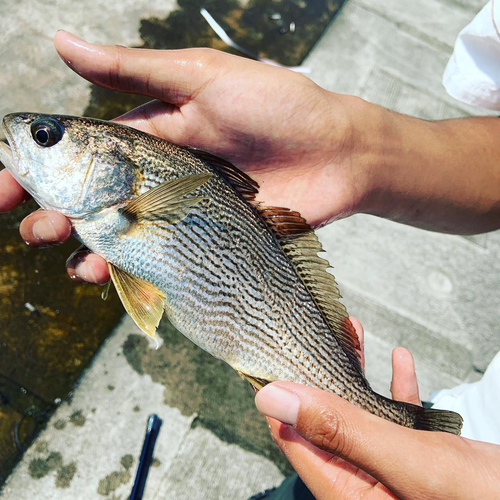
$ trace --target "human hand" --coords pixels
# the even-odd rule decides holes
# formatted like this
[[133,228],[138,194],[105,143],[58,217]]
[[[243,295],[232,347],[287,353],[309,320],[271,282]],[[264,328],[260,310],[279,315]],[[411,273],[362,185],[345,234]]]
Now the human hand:
[[[288,207],[300,211],[313,226],[355,212],[362,201],[363,186],[361,176],[357,176],[349,151],[352,127],[347,107],[354,108],[361,102],[356,98],[336,95],[319,87],[306,77],[287,70],[208,49],[194,49],[170,51],[127,49],[123,47],[91,45],[65,32],[59,32],[55,38],[55,45],[61,57],[74,71],[95,84],[123,91],[147,95],[157,100],[140,107],[116,120],[181,145],[187,145],[208,151],[232,162],[255,179],[261,186],[259,200],[271,205]],[[35,246],[57,243],[69,237],[69,223],[58,213],[38,211],[28,217],[21,225],[21,234],[26,241]],[[78,279],[102,283],[108,279],[107,267],[102,258],[81,251],[69,261],[68,273]],[[25,195],[15,186],[9,196],[1,199],[0,210],[10,209]],[[14,185],[8,173],[3,170],[2,179],[6,185]]]
[[[500,446],[466,439],[450,434],[409,429],[379,418],[351,404],[337,396],[321,390],[287,382],[276,382],[261,389],[256,396],[256,404],[259,410],[267,416],[273,438],[317,500],[335,499],[342,500],[378,500],[398,498],[416,500],[499,498],[498,487],[500,483]],[[391,391],[394,399],[420,405],[415,369],[412,356],[405,348],[394,349],[392,360],[393,376]],[[363,331],[359,322],[351,318],[362,344]]]

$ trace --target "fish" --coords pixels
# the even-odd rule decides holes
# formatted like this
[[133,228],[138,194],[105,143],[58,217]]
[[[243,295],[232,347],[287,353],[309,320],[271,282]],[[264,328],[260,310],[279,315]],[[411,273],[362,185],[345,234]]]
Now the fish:
[[4,116],[2,125],[9,144],[0,146],[0,159],[12,175],[43,209],[56,210],[69,218],[74,236],[88,248],[107,261],[111,278],[126,311],[142,331],[153,338],[164,312],[176,328],[199,347],[227,363],[257,390],[274,381],[285,380],[329,391],[378,416],[409,428],[460,434],[463,419],[455,412],[431,409],[389,399],[373,391],[363,373],[359,356],[360,343],[341,298],[334,276],[329,271],[329,261],[318,256],[322,248],[317,236],[301,215],[290,208],[267,206],[258,201],[259,185],[249,176],[227,161],[195,148],[182,147],[121,124],[88,118],[30,113],[15,113]]

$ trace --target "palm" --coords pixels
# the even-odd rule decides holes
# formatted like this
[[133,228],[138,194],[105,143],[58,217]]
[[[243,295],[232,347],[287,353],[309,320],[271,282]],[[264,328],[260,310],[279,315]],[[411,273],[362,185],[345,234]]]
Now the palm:
[[[204,67],[205,77],[197,76],[198,66],[193,71],[190,92],[171,93],[172,82],[166,77],[160,88],[152,94],[172,102],[158,100],[136,109],[118,120],[181,145],[188,145],[211,152],[232,162],[255,178],[261,186],[259,199],[268,204],[284,206],[298,210],[314,225],[350,212],[355,204],[354,186],[349,174],[348,161],[339,157],[338,152],[345,139],[345,128],[339,124],[338,131],[324,125],[334,116],[342,116],[340,105],[309,79],[286,70],[211,51],[183,51],[186,59],[194,58]],[[161,53],[156,57],[171,57]]]

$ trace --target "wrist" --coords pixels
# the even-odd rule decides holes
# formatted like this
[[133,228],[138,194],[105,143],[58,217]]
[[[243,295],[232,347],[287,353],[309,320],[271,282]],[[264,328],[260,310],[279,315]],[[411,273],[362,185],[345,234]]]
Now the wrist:
[[428,197],[437,173],[434,167],[442,163],[442,145],[440,123],[423,120],[394,112],[362,100],[353,114],[352,161],[360,181],[360,197],[357,211],[405,223],[418,224],[419,213],[426,208],[419,203]]
[[346,165],[349,175],[345,180],[351,184],[347,187],[350,194],[350,211],[340,215],[345,216],[357,213],[368,213],[372,214],[383,211],[384,194],[389,187],[385,184],[389,181],[386,170],[388,159],[397,156],[395,147],[398,143],[396,126],[392,115],[397,115],[386,109],[357,97],[348,95],[331,94],[332,99],[335,103],[335,113],[341,107],[341,116],[345,116],[343,137],[336,145],[335,155],[329,167],[335,170],[340,163]]

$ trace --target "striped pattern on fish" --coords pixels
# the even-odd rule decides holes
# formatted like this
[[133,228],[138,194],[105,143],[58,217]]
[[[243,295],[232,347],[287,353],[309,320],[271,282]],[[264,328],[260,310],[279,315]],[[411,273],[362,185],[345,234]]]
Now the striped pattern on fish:
[[[452,412],[425,410],[420,407],[387,399],[372,391],[362,372],[356,349],[358,341],[332,275],[327,273],[328,262],[316,255],[322,249],[315,235],[298,213],[280,207],[263,207],[258,202],[258,185],[234,166],[207,153],[177,146],[125,126],[96,120],[32,114],[16,114],[4,118],[4,127],[14,152],[23,149],[21,165],[31,173],[21,179],[47,209],[64,199],[63,213],[70,217],[75,233],[84,244],[108,261],[111,275],[126,309],[145,332],[152,336],[164,309],[172,322],[181,332],[206,351],[229,364],[257,388],[276,380],[289,380],[330,391],[375,414],[405,426],[459,433],[462,418]],[[51,184],[38,166],[50,163],[53,172],[82,186],[72,203],[68,203],[70,185]],[[45,133],[54,134],[49,147],[36,144]]]

